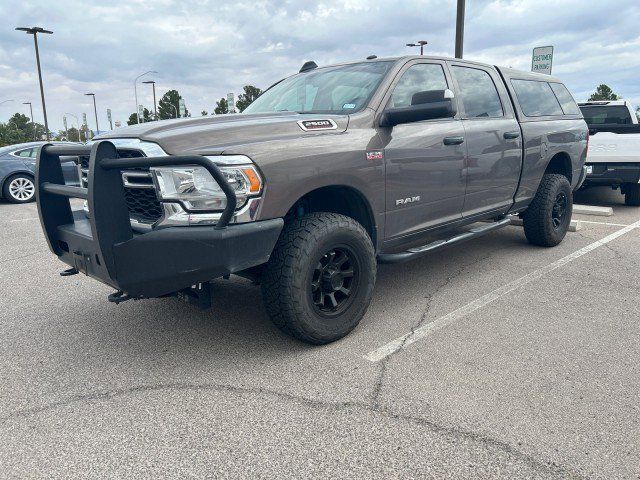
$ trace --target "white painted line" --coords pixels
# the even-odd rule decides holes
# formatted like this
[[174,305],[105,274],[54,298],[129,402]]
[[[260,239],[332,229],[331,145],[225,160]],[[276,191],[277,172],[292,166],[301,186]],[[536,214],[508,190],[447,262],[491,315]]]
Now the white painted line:
[[39,217],[27,217],[25,218],[17,219],[13,219],[5,220],[5,222],[15,222],[28,221],[39,220]]
[[583,205],[573,204],[573,213],[576,214],[590,215],[605,216],[613,216],[613,211],[612,207],[603,207],[597,206]]
[[[570,232],[576,232],[581,230],[582,229],[581,220],[571,220],[568,230]],[[514,218],[510,218],[510,225],[513,226],[517,226],[522,227],[523,225],[523,220],[516,217]]]
[[364,358],[372,362],[378,362],[414,343],[430,334],[447,326],[523,286],[528,284],[561,267],[626,234],[637,228],[640,228],[640,220],[576,251],[544,267],[534,271],[487,294],[452,312],[420,327],[415,330],[396,339],[366,354]]

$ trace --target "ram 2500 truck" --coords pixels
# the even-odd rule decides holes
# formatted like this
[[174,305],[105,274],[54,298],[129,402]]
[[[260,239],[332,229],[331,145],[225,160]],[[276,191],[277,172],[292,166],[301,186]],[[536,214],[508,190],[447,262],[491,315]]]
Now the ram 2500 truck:
[[[552,248],[564,239],[572,214],[572,193],[583,181],[589,130],[576,103],[558,78],[461,60],[421,56],[360,61],[321,67],[307,61],[298,73],[271,86],[241,114],[151,122],[110,132],[88,146],[44,146],[38,155],[37,192],[39,215],[51,251],[70,267],[62,275],[83,273],[116,289],[109,301],[177,296],[207,307],[210,303],[210,280],[234,274],[260,282],[266,310],[277,326],[304,341],[322,345],[345,336],[360,322],[372,298],[378,264],[410,260],[510,224],[507,215],[520,215],[530,244]],[[58,156],[78,155],[84,187],[64,186]],[[72,209],[69,198],[86,199],[86,208]]]
[[624,100],[616,101],[592,101],[578,104],[589,127],[591,137],[589,152],[586,162],[587,170],[587,176],[584,183],[585,188],[592,186],[610,186],[614,189],[620,189],[625,198],[625,204],[632,206],[640,206],[640,125],[634,109],[630,103]]

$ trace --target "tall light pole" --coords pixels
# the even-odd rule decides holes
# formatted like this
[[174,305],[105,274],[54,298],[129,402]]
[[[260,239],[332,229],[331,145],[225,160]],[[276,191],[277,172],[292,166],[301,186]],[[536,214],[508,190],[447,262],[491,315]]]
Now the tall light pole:
[[458,0],[457,3],[456,33],[455,48],[455,57],[462,59],[463,57],[464,28],[465,14],[465,0]]
[[170,103],[168,104],[173,108],[175,112],[175,117],[173,118],[178,118],[178,110],[176,106],[174,104]]
[[76,121],[77,126],[78,138],[78,142],[81,142],[80,133],[80,125],[78,117],[76,115],[69,113],[65,113],[65,115],[68,115],[74,117]]
[[43,85],[40,60],[39,55],[39,51],[37,37],[37,33],[48,34],[53,34],[53,31],[46,30],[40,27],[17,27],[16,30],[20,31],[24,31],[25,33],[33,35],[34,41],[37,65],[42,104],[44,119],[45,131],[47,142],[50,138],[46,109]]
[[146,84],[152,84],[153,89],[154,109],[154,114],[155,120],[158,120],[157,110],[156,95],[156,91],[155,86],[156,82],[153,80],[147,80],[149,81],[144,81],[141,83]]
[[93,93],[86,93],[85,96],[93,96],[94,112],[96,124],[96,135],[100,134],[99,133],[99,129],[97,112],[95,94]]
[[140,120],[137,95],[137,82],[139,78],[148,74],[152,73],[156,74],[159,72],[155,71],[148,71],[146,72],[141,74],[134,79],[134,86],[135,104],[136,102],[135,108],[136,116],[138,124],[141,123]]
[[33,128],[34,141],[36,141],[37,140],[36,135],[36,130],[35,123],[33,117],[32,103],[30,102],[23,102],[24,105],[29,105],[30,111],[30,118]]
[[421,40],[415,43],[407,43],[406,46],[411,47],[420,47],[420,55],[424,55],[424,46],[428,44],[428,42],[423,40]]

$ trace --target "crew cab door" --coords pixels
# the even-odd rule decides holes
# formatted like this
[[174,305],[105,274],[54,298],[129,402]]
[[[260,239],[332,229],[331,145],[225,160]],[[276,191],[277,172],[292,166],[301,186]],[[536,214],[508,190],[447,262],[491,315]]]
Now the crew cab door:
[[462,215],[465,217],[493,210],[502,209],[511,205],[519,182],[522,165],[522,134],[505,87],[497,72],[493,69],[461,63],[450,62],[451,72],[457,88],[458,104],[465,132],[465,139],[467,154],[465,169],[466,185],[466,193]]
[[[432,226],[461,218],[466,183],[464,173],[465,144],[462,122],[457,118],[442,118],[379,128],[379,134],[383,141],[386,173],[386,211],[385,238],[390,239],[425,230]],[[452,89],[452,82],[445,63],[436,61],[414,61],[407,64],[396,78],[383,105],[387,108],[409,107],[415,93]]]

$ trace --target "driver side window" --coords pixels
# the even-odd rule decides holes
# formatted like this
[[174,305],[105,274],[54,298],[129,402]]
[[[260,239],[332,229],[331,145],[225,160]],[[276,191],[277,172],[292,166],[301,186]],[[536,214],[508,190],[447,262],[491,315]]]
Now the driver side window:
[[416,64],[406,70],[395,87],[390,102],[390,107],[407,107],[412,105],[412,99],[415,94],[420,92],[442,90],[449,88],[446,79],[442,66],[438,64]]

